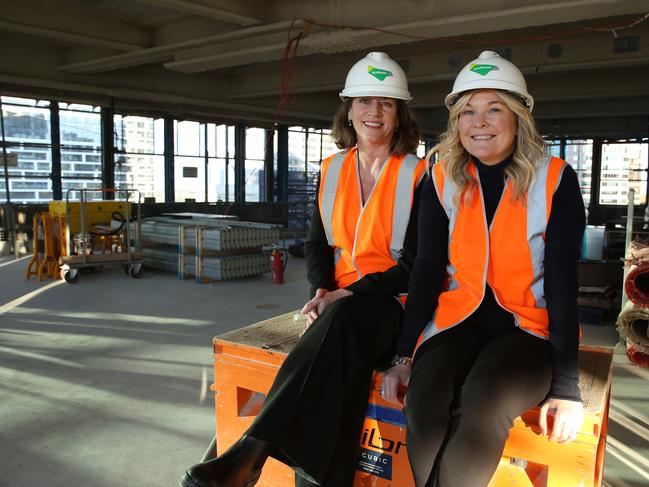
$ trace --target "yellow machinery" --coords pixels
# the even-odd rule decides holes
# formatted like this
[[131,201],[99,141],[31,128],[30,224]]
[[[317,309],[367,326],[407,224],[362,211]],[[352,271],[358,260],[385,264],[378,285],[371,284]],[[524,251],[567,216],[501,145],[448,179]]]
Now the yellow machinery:
[[[132,216],[132,203],[124,201],[102,200],[98,201],[87,201],[83,202],[84,225],[86,232],[96,225],[109,226],[113,217],[113,213],[119,213],[124,218]],[[69,231],[76,234],[81,232],[81,207],[82,203],[78,201],[49,201],[49,213],[54,216],[67,216],[69,211],[68,223]]]
[[[122,189],[68,189],[65,201],[50,201],[49,206],[49,213],[38,214],[34,219],[34,254],[28,266],[26,274],[27,279],[36,274],[40,280],[46,276],[56,278],[59,274],[67,283],[76,283],[80,278],[79,270],[83,268],[97,268],[107,264],[121,264],[130,277],[140,277],[142,273],[142,256],[139,250],[139,224],[141,196],[138,190]],[[125,196],[125,200],[88,200],[88,192],[110,193]],[[133,202],[137,211],[134,228],[131,227]],[[71,192],[79,193],[79,201],[70,201]],[[101,250],[101,254],[96,254],[94,250]],[[136,199],[129,201],[135,195]],[[136,249],[131,249],[132,243]]]

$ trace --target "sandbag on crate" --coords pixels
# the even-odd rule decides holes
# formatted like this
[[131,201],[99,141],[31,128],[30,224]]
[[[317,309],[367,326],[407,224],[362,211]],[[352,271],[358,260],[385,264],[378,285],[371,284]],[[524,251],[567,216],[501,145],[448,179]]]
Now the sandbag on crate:
[[631,260],[631,267],[624,284],[625,291],[630,301],[639,306],[649,307],[649,246],[638,242],[632,242],[630,246],[628,255]]
[[633,265],[625,281],[625,291],[629,299],[636,305],[645,307],[649,307],[649,262],[643,262],[638,265]]
[[649,308],[637,306],[632,303],[628,303],[619,315],[617,322],[618,331],[627,344],[627,355],[631,362],[642,367],[649,367]]
[[617,322],[618,331],[623,338],[628,342],[632,342],[638,350],[644,353],[649,353],[649,309],[628,303],[619,315]]

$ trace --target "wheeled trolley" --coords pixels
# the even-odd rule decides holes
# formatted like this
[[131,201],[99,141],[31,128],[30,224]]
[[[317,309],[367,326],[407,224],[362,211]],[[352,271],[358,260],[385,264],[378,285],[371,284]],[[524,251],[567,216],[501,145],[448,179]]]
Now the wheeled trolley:
[[[59,258],[61,276],[67,283],[77,283],[80,278],[80,270],[84,268],[98,268],[105,265],[123,265],[125,271],[130,277],[137,278],[142,277],[143,261],[140,249],[140,229],[141,193],[135,189],[89,189],[71,188],[66,191],[65,208],[65,254]],[[111,200],[89,201],[87,195],[92,192],[109,193],[117,195],[125,195],[125,199],[118,201]],[[132,235],[131,224],[131,206],[135,203],[136,216],[135,235]],[[100,254],[95,254],[95,239],[103,242],[104,251]],[[69,200],[72,192],[79,192],[79,202]],[[114,245],[110,244],[113,236],[122,241]],[[118,226],[112,230],[111,221],[118,221]],[[131,243],[132,239],[136,249],[132,250]],[[137,196],[136,201],[131,197]]]

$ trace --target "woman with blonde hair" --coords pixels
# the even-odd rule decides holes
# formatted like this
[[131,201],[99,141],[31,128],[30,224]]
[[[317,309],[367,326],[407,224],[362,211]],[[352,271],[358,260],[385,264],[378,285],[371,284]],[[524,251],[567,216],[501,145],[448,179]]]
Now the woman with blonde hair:
[[[512,63],[487,50],[461,70],[445,102],[450,111],[447,130],[433,151],[439,158],[422,190],[418,229],[418,253],[410,280],[408,301],[397,346],[399,358],[384,378],[383,391],[386,399],[406,405],[408,454],[417,487],[486,487],[497,466],[514,419],[529,408],[541,403],[539,422],[544,434],[561,443],[574,441],[584,416],[578,385],[577,260],[586,219],[577,176],[565,161],[545,154],[544,144],[531,116],[533,101],[522,74]],[[398,384],[409,385],[405,399],[397,397]],[[554,415],[554,424],[548,429],[547,414]]]

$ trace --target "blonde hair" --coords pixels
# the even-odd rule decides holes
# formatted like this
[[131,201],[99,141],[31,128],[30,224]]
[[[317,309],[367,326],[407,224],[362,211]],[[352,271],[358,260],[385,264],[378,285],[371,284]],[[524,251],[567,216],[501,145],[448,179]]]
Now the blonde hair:
[[[512,162],[505,170],[505,176],[513,183],[513,199],[523,201],[534,179],[537,170],[545,155],[545,143],[537,129],[536,124],[530,113],[516,95],[500,90],[492,90],[498,97],[516,116],[517,128],[514,151],[512,155]],[[472,96],[478,89],[462,93],[450,110],[447,129],[440,137],[440,142],[427,153],[426,160],[430,162],[434,155],[438,156],[433,160],[445,160],[445,173],[459,188],[453,199],[457,205],[463,195],[465,205],[470,203],[473,188],[479,183],[469,172],[467,163],[471,157],[461,143],[459,131],[459,118]]]

